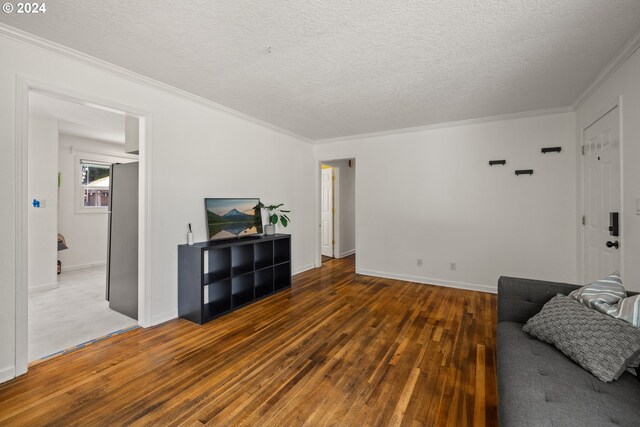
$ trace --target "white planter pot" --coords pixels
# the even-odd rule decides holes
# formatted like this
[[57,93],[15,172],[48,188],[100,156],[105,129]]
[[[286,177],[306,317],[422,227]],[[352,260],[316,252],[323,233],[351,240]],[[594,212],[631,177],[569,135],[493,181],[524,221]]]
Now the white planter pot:
[[265,235],[274,235],[275,233],[275,225],[269,224],[268,224],[264,226],[264,229]]

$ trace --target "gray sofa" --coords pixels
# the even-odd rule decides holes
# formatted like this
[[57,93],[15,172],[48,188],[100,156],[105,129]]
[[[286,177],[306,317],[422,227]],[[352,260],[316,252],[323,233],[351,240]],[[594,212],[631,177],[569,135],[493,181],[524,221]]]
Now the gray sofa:
[[626,372],[616,381],[609,383],[602,382],[568,358],[553,346],[540,341],[522,331],[523,324],[540,310],[545,303],[558,293],[567,294],[579,286],[568,284],[507,277],[500,277],[498,284],[497,366],[499,401],[499,427],[550,426],[556,427],[567,426],[640,426],[640,379]]

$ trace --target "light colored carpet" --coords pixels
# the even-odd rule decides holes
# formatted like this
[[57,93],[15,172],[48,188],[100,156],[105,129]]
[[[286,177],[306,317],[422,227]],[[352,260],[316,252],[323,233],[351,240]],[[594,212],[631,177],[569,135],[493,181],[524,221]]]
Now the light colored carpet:
[[105,298],[106,267],[95,268],[64,272],[58,276],[59,289],[29,293],[29,314],[28,347],[29,361],[34,361],[96,338],[136,325],[137,321],[110,309]]

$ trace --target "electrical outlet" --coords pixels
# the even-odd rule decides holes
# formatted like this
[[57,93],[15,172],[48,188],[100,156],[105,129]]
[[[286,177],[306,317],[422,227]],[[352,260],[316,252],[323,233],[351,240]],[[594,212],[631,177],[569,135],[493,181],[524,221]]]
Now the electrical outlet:
[[418,267],[422,267],[423,264],[423,260],[421,259],[417,259],[416,264]]
[[453,271],[455,271],[457,268],[457,266],[455,262],[451,262],[450,265],[449,269]]

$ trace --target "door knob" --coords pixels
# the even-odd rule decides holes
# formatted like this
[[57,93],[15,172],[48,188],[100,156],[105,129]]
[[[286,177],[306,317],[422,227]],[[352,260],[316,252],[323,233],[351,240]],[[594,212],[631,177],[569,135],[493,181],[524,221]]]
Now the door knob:
[[617,241],[614,242],[608,241],[607,240],[606,245],[608,248],[615,247],[617,250],[619,247],[619,242]]

